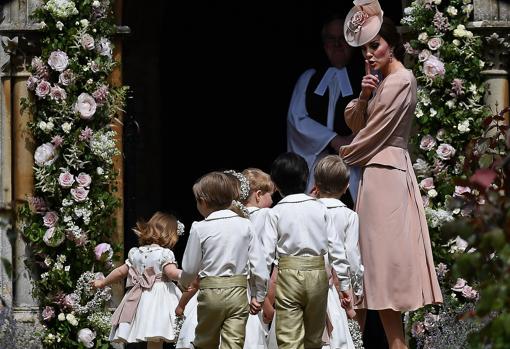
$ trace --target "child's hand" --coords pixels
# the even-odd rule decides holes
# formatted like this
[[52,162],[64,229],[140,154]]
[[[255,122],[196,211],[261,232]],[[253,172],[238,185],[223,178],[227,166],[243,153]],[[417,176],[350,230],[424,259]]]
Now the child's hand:
[[104,288],[105,286],[104,279],[97,279],[90,282],[91,286],[95,288]]
[[351,300],[350,292],[348,291],[340,291],[340,299],[342,307],[345,309],[350,306]]
[[263,315],[263,322],[267,324],[268,324],[273,320],[274,316],[275,310],[273,306],[267,298],[266,298],[263,304],[263,309],[262,307]]
[[182,317],[184,314],[184,309],[186,309],[182,306],[179,306],[179,304],[176,308],[175,313],[177,317]]
[[250,304],[250,314],[255,315],[259,313],[261,309],[261,304],[257,301],[255,297],[252,297]]

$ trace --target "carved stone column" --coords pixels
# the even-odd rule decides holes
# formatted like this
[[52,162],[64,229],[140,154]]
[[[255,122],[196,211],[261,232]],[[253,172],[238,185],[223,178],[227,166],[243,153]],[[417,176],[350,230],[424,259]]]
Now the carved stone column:
[[[9,225],[16,227],[16,223],[12,219],[16,209],[16,205],[25,200],[33,191],[33,143],[27,130],[26,125],[29,120],[29,115],[21,115],[20,106],[20,99],[27,96],[26,81],[29,75],[26,68],[30,61],[31,55],[37,46],[34,42],[38,30],[37,25],[30,20],[29,15],[41,3],[37,0],[9,1],[4,3],[1,9],[0,38],[3,49],[0,56],[1,68],[1,93],[2,147],[1,151],[2,157],[1,180],[3,200],[4,214]],[[10,281],[12,286],[10,290],[14,314],[17,319],[23,321],[34,321],[38,310],[37,304],[31,295],[31,276],[24,264],[25,257],[27,253],[25,244],[18,230],[14,228],[12,238],[8,240],[1,239],[2,258],[8,249],[12,252],[5,255],[9,258],[13,268],[13,277]],[[10,248],[4,245],[8,244]]]
[[471,23],[470,29],[483,38],[485,46],[484,54],[485,52],[486,69],[482,73],[485,77],[488,84],[488,90],[485,97],[485,103],[490,106],[493,112],[501,111],[505,107],[509,106],[509,76],[508,57],[510,46],[510,3],[506,1],[496,0],[474,0],[474,22]]

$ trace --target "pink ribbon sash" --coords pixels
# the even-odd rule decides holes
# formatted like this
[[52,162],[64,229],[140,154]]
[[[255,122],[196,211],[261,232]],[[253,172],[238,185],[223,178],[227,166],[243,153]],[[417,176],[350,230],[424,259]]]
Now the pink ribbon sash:
[[162,273],[156,274],[153,267],[146,268],[142,274],[140,275],[136,269],[132,267],[129,267],[128,276],[133,286],[124,297],[112,316],[112,326],[117,326],[119,323],[124,322],[130,323],[133,321],[142,293],[145,290],[150,290],[156,281],[161,281]]

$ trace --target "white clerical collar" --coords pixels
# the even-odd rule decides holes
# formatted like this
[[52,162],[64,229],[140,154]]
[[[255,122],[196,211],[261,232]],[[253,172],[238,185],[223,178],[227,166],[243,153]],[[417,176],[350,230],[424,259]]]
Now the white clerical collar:
[[333,83],[337,84],[341,92],[342,97],[351,96],[353,93],[348,74],[346,67],[340,68],[330,67],[326,72],[314,92],[316,94],[323,96],[330,83]]

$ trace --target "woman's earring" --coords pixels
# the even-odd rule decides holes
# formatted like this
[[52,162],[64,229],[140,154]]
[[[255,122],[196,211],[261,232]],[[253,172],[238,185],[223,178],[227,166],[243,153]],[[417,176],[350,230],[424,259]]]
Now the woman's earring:
[[390,50],[390,62],[394,61],[393,60],[393,50]]

